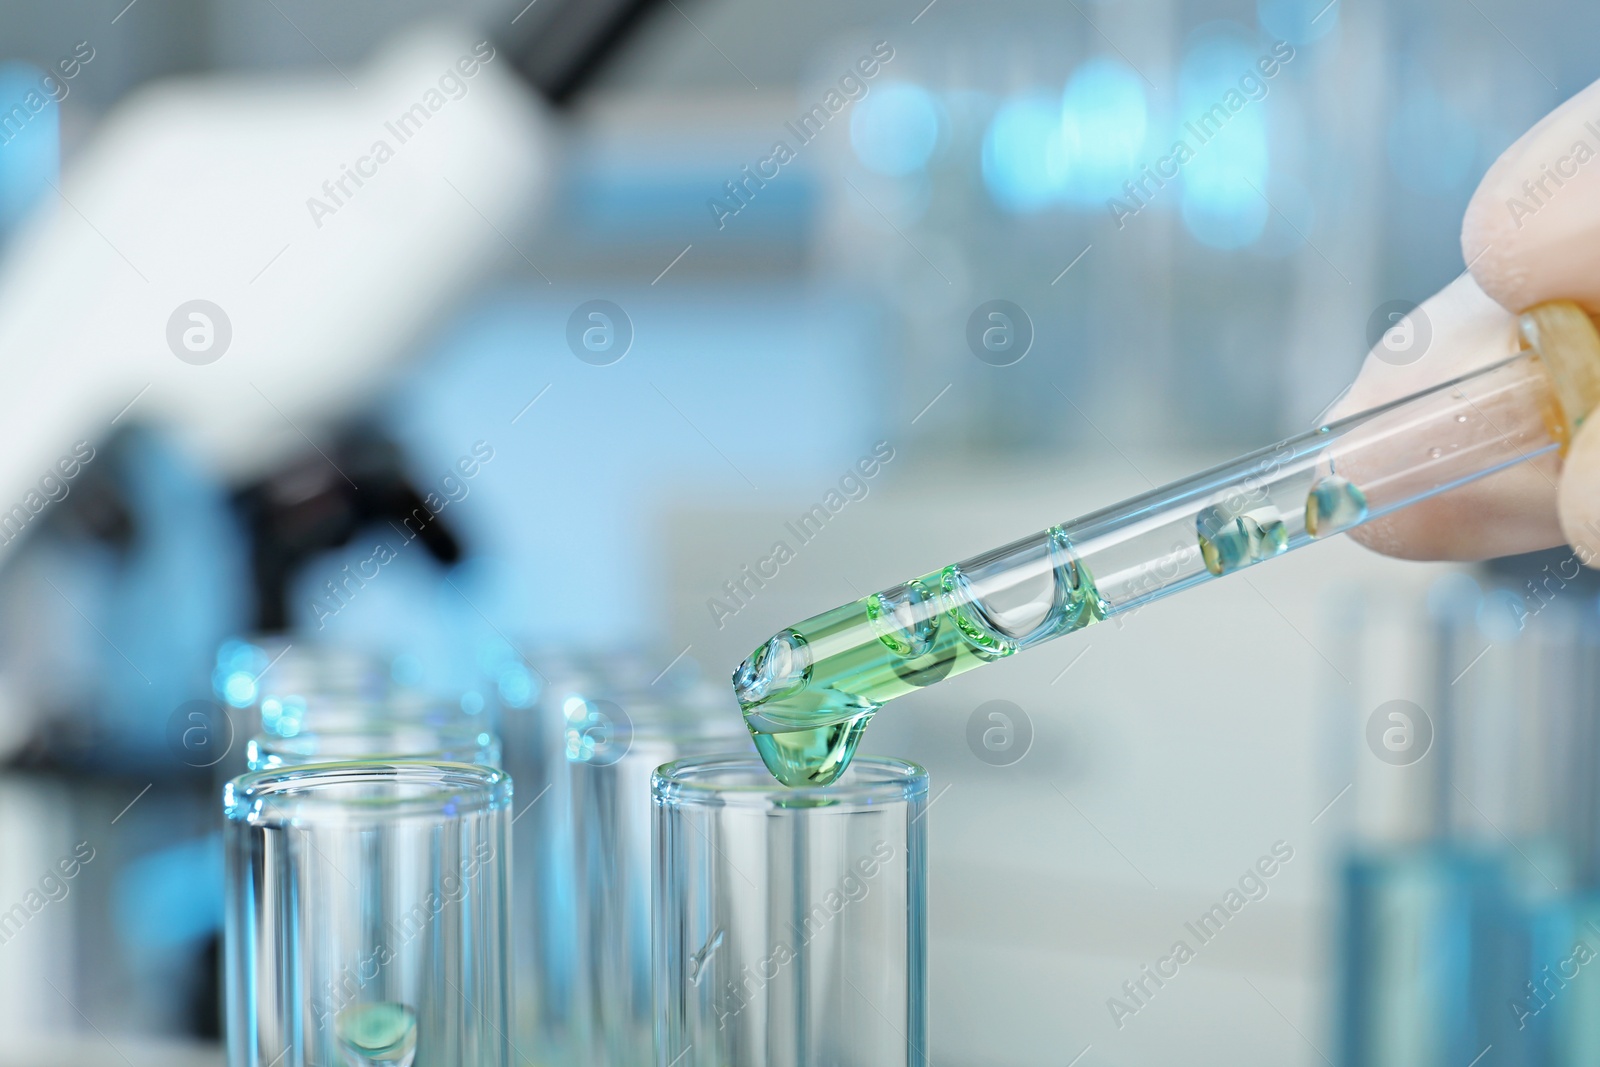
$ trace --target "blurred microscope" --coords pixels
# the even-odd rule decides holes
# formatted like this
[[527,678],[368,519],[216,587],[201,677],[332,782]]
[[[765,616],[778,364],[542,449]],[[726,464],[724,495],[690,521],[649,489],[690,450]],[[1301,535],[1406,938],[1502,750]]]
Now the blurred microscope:
[[[272,230],[272,202],[302,206],[301,180],[376,126],[311,78],[182,80],[140,93],[117,110],[63,176],[61,103],[96,50],[87,43],[59,68],[0,67],[0,93],[50,100],[7,125],[0,155],[0,333],[19,377],[28,359],[71,384],[35,391],[8,424],[7,498],[18,501],[0,520],[0,763],[0,835],[8,849],[0,880],[0,1029],[25,1036],[80,1030],[80,1016],[113,1033],[217,1040],[221,895],[217,787],[251,761],[286,758],[293,744],[261,755],[260,736],[294,737],[285,709],[336,700],[364,706],[442,700],[468,718],[532,706],[539,689],[522,653],[491,623],[458,628],[472,582],[458,567],[485,519],[460,506],[495,447],[469,435],[439,473],[395,410],[395,370],[421,336],[454,317],[462,288],[497,270],[500,249],[534,223],[559,152],[559,110],[570,106],[650,14],[646,0],[550,4],[501,19],[492,35],[441,24],[400,35],[357,72],[370,89],[364,101],[399,98],[418,143],[359,204],[330,195],[347,228],[322,243],[315,258],[251,290],[226,283],[251,229]],[[57,195],[125,240],[128,277],[69,277],[84,264],[77,223],[51,203]],[[128,286],[232,294],[180,305],[157,367],[122,338],[167,297]],[[205,169],[150,130],[185,130],[217,148]],[[477,213],[476,229],[437,225],[441,198]],[[237,404],[246,383],[278,424],[269,430]],[[171,378],[230,356],[200,387]],[[455,591],[464,607],[426,611],[441,591]],[[177,214],[139,236],[158,201]],[[69,296],[105,310],[98,317],[69,314]],[[439,178],[439,152],[471,174]],[[152,375],[115,401],[130,375]],[[48,339],[52,318],[74,337]],[[305,119],[286,134],[279,118]]]

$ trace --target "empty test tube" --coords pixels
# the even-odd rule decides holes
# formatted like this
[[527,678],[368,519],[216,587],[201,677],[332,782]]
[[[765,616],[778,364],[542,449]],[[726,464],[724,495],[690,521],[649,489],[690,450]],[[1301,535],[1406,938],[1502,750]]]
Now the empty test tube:
[[319,707],[302,719],[290,733],[280,721],[278,731],[264,730],[246,743],[248,770],[270,770],[297,765],[358,760],[424,760],[434,762],[455,762],[494,767],[501,766],[502,743],[485,715],[467,714],[456,704],[392,698],[375,702],[342,701]]
[[[927,773],[915,764],[885,758],[865,757],[831,789],[793,789],[776,785],[753,756],[731,755],[682,759],[658,768],[652,780],[654,862],[652,923],[655,1018],[654,1067],[927,1067],[926,852]],[[612,1058],[587,1061],[634,1065],[644,1061]]]

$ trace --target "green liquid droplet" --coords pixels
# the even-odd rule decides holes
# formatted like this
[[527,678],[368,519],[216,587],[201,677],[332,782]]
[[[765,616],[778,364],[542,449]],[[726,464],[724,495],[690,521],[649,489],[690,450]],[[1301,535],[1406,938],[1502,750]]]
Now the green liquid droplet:
[[1023,605],[983,605],[958,564],[821,614],[779,633],[751,654],[733,675],[734,687],[760,755],[775,778],[789,786],[828,785],[846,771],[872,715],[886,702],[1003,657],[1039,641],[1080,629],[1104,617],[1107,609],[1089,573],[1073,555],[1063,532],[1053,527],[1029,549],[1050,563]]
[[1330,475],[1316,481],[1308,494],[1305,511],[1305,524],[1307,532],[1313,537],[1329,536],[1364,522],[1368,515],[1368,503],[1365,493],[1358,487],[1346,479],[1336,475]]
[[757,749],[767,767],[782,784],[793,787],[830,784],[849,764],[873,712],[864,712],[852,718],[804,729],[771,733],[751,730]]
[[417,1022],[415,1013],[405,1005],[393,1002],[377,1002],[355,1005],[337,1013],[335,1030],[348,1067],[411,1067],[415,1055],[417,1039]]

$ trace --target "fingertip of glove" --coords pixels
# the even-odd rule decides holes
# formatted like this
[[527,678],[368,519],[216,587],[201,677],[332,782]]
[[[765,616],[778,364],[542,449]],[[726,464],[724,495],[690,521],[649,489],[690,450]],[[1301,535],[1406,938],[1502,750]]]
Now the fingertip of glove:
[[1563,535],[1585,564],[1591,566],[1600,565],[1600,418],[1591,417],[1575,436],[1564,461],[1557,497],[1559,519]]

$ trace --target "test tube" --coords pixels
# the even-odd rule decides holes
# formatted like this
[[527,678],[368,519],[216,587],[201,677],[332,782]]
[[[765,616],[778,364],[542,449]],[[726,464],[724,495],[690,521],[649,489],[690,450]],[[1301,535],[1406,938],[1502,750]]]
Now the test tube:
[[762,756],[775,776],[789,784],[827,784],[847,766],[871,716],[886,702],[1205,582],[1230,574],[1518,463],[1564,451],[1574,432],[1600,403],[1600,335],[1583,309],[1566,301],[1531,308],[1520,318],[1520,339],[1506,336],[1507,359],[1438,386],[1327,425],[1186,479],[907,581],[797,623],[766,640],[734,671],[733,686]]
[[1356,668],[1348,696],[1358,760],[1353,766],[1359,829],[1340,882],[1337,1036],[1342,1064],[1442,1065],[1470,1061],[1492,1045],[1491,1057],[1504,1064],[1592,1063],[1596,1058],[1596,981],[1573,964],[1574,946],[1585,939],[1584,958],[1600,940],[1583,926],[1594,914],[1587,893],[1595,812],[1596,625],[1593,592],[1583,594],[1571,553],[1552,552],[1543,573],[1533,574],[1538,560],[1503,561],[1534,580],[1487,586],[1459,571],[1439,577],[1427,594],[1427,611],[1390,591],[1364,591],[1353,636]]
[[508,941],[510,777],[496,769],[458,764],[360,762],[312,765],[246,774],[226,785],[226,982],[229,1067],[509,1067],[512,1060]]
[[494,716],[486,711],[468,712],[457,702],[401,690],[378,698],[358,697],[347,694],[325,696],[262,723],[261,731],[245,743],[248,769],[254,771],[301,764],[358,760],[420,759],[435,762],[459,762],[501,767],[502,744],[494,726]]
[[[611,912],[579,895],[595,889],[593,879],[580,889],[573,770],[580,761],[597,767],[629,753],[634,723],[647,738],[655,731],[655,705],[682,695],[677,680],[692,673],[692,660],[676,661],[671,676],[662,677],[660,658],[629,648],[583,649],[543,648],[526,655],[537,681],[530,706],[504,709],[505,762],[519,785],[521,798],[512,829],[515,860],[514,955],[518,994],[516,1043],[521,1067],[549,1067],[589,1061],[587,1048],[626,1041],[606,1035],[592,1025],[591,978],[602,964],[589,965],[584,930],[590,920],[609,924]],[[620,871],[639,881],[621,899],[642,901],[648,923],[648,788],[654,764],[640,765],[642,813],[643,840],[633,838],[627,858],[615,859]],[[612,974],[630,970],[648,953],[648,931],[631,918],[624,921],[634,940],[626,964],[604,964]],[[619,994],[627,1006],[607,1005],[602,1014],[609,1019],[638,1010],[633,994]],[[744,734],[724,707],[709,722],[714,733],[733,725],[735,738]],[[608,775],[592,779],[584,797],[608,796],[606,784],[619,780]],[[617,840],[599,831],[595,811],[582,818],[587,831],[613,843]],[[593,851],[587,854],[595,864],[614,862]],[[642,690],[654,694],[648,703],[635,698]],[[605,710],[626,705],[626,713]],[[632,858],[645,849],[643,863]]]
[[653,921],[657,1067],[924,1067],[927,1063],[925,941],[925,770],[908,762],[876,757],[859,759],[831,788],[787,788],[774,782],[758,758],[715,756],[678,761],[659,768],[653,779],[654,826]]
[[587,659],[565,651],[545,649],[527,656],[538,682],[531,705],[504,709],[505,764],[519,785],[520,809],[513,823],[514,887],[513,967],[516,974],[516,1043],[519,1067],[557,1067],[572,1063],[575,1055],[576,942],[573,917],[576,906],[572,869],[573,855],[565,738],[565,706],[580,704],[596,695],[598,673]]
[[625,697],[626,707],[601,700],[583,702],[568,714],[567,740],[574,854],[578,988],[574,1014],[580,1063],[645,1064],[651,1060],[654,1036],[650,943],[652,776],[657,767],[683,758],[741,751],[754,758],[748,735],[730,709],[693,700],[657,702]]
[[254,709],[262,729],[272,732],[282,721],[284,729],[292,730],[308,710],[331,700],[378,700],[392,689],[385,665],[376,657],[342,645],[316,643],[279,635],[263,635],[248,639],[234,637],[223,642],[216,654],[211,683],[216,698],[234,709]]

